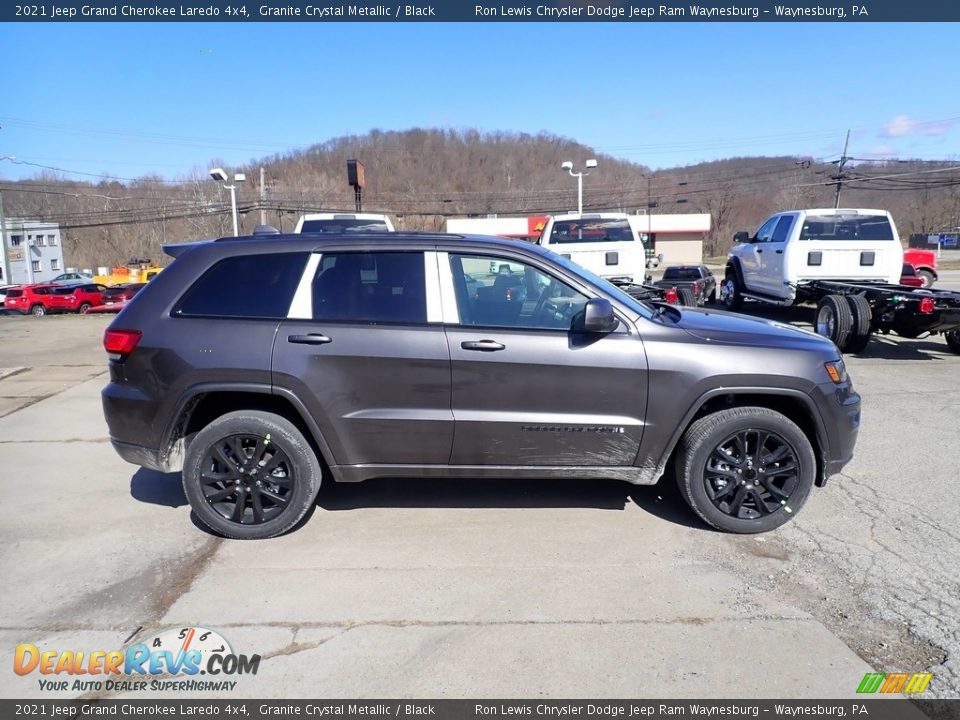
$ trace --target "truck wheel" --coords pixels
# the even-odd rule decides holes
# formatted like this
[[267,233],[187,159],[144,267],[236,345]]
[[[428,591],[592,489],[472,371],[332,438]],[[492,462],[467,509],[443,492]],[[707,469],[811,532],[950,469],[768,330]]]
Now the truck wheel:
[[42,317],[46,315],[47,311],[44,305],[40,304],[35,304],[31,309],[31,314],[35,317]]
[[847,295],[846,298],[852,314],[852,329],[847,342],[846,348],[840,348],[845,352],[858,353],[863,351],[867,346],[871,338],[872,309],[865,296],[861,294]]
[[931,287],[934,283],[936,279],[932,272],[925,270],[917,270],[917,276],[921,279],[923,283],[922,288],[927,288]]
[[241,539],[263,539],[280,535],[295,526],[313,505],[321,482],[321,470],[316,454],[301,432],[287,419],[271,413],[250,410],[227,413],[203,428],[188,445],[184,458],[183,487],[193,510],[203,524],[226,537]]
[[754,533],[769,531],[787,522],[801,509],[814,483],[817,464],[810,441],[799,427],[782,414],[764,407],[739,407],[719,411],[695,421],[686,432],[678,449],[676,461],[678,486],[683,497],[698,516],[711,526],[727,532]]
[[743,304],[742,291],[735,272],[730,270],[721,284],[719,294],[719,299],[722,306],[731,311],[737,311],[741,309]]
[[945,333],[945,339],[950,349],[956,354],[960,354],[960,328],[956,328]]
[[678,300],[678,304],[681,306],[695,307],[698,305],[696,296],[691,288],[684,287],[677,288]]
[[817,333],[832,340],[841,352],[846,348],[853,321],[853,315],[845,297],[841,295],[828,295],[819,302],[816,319],[815,328]]
[[717,291],[715,286],[711,291],[707,299],[707,304],[712,304],[716,303],[717,297]]

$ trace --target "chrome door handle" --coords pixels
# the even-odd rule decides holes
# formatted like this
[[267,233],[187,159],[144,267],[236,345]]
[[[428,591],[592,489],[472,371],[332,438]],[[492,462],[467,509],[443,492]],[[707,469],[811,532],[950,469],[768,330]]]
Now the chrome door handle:
[[497,351],[505,349],[505,345],[493,340],[485,339],[484,340],[474,341],[465,341],[461,343],[461,348],[465,350],[482,351],[488,352]]
[[331,338],[319,333],[306,334],[292,335],[288,336],[288,342],[297,344],[320,345],[332,342]]

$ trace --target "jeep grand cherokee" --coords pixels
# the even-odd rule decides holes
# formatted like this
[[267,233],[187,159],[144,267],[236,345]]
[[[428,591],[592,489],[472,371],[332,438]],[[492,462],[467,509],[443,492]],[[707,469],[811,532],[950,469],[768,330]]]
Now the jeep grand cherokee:
[[[683,498],[706,523],[725,531],[749,533],[773,529],[797,514],[814,484],[821,485],[852,458],[861,409],[835,345],[820,336],[782,324],[720,312],[641,302],[566,259],[536,245],[493,238],[397,233],[341,236],[267,235],[168,246],[176,260],[128,304],[104,333],[111,378],[101,396],[113,446],[128,462],[163,471],[182,470],[184,490],[198,518],[215,531],[233,538],[266,538],[291,530],[313,505],[322,479],[353,483],[375,477],[528,478],[613,478],[640,485],[656,483],[668,467],[675,472]],[[509,275],[489,271],[507,265]]]

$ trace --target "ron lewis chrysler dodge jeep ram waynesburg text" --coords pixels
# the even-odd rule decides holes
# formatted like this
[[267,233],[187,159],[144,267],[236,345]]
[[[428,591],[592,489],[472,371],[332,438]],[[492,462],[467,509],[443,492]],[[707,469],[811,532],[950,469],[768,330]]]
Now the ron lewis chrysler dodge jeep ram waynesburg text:
[[[113,446],[129,462],[162,471],[182,470],[185,493],[200,521],[229,538],[266,538],[292,529],[314,505],[321,478],[349,483],[377,477],[520,478],[613,478],[640,485],[655,483],[670,467],[688,504],[705,522],[726,531],[752,533],[776,528],[799,511],[814,484],[821,485],[851,459],[860,420],[860,404],[834,343],[813,333],[773,322],[715,311],[639,301],[591,272],[537,245],[495,238],[400,233],[283,235],[274,233],[169,246],[175,261],[128,303],[104,334],[111,377],[101,396]],[[507,265],[509,274],[490,271]]]

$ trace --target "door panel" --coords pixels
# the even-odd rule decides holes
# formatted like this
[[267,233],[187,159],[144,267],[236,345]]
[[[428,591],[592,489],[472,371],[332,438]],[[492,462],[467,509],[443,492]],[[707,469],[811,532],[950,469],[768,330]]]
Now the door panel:
[[469,292],[462,278],[463,267],[477,256],[466,257],[450,254],[450,265],[462,324],[446,326],[452,369],[452,404],[455,428],[451,465],[628,466],[634,463],[643,431],[647,392],[646,358],[641,340],[622,324],[618,331],[607,334],[578,333],[566,329],[588,298],[561,280],[529,265],[524,267],[524,302],[503,299],[494,285],[492,300],[481,286]]
[[322,431],[337,464],[445,464],[449,459],[453,436],[453,417],[450,407],[450,361],[446,336],[440,323],[428,324],[423,252],[328,252],[307,268],[315,274],[307,293],[293,301],[299,311],[313,319],[288,318],[281,324],[274,344],[273,385],[287,387],[303,398]]

